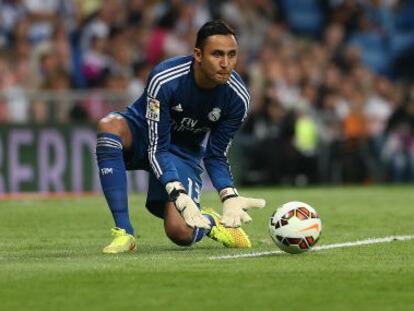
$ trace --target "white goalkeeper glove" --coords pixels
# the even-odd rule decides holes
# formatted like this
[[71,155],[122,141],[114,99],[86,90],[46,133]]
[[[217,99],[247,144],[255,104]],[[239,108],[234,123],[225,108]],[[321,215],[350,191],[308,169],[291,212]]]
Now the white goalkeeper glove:
[[221,219],[221,223],[226,227],[239,227],[243,224],[253,221],[246,211],[251,208],[263,208],[266,203],[264,199],[247,198],[239,196],[237,190],[231,187],[227,187],[220,191],[220,197],[223,204],[223,214]]
[[184,219],[188,226],[192,228],[197,227],[199,228],[210,229],[210,224],[206,217],[203,216],[197,206],[191,198],[186,192],[184,186],[177,181],[167,183],[166,190],[171,200]]

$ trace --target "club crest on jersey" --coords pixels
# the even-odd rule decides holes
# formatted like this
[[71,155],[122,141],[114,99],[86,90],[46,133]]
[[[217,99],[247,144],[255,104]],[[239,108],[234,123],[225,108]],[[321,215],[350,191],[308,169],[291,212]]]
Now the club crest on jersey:
[[149,97],[147,97],[147,103],[146,114],[146,118],[158,122],[160,119],[160,102],[157,100],[153,98]]
[[218,121],[221,115],[221,109],[219,108],[213,108],[213,109],[208,115],[208,119],[213,122],[214,122]]

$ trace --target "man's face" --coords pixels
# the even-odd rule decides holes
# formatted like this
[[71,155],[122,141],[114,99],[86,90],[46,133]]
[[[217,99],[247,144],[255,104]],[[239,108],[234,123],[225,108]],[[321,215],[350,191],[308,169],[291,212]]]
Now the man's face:
[[236,65],[238,53],[238,45],[234,35],[214,35],[207,38],[203,49],[195,48],[194,55],[196,61],[199,65],[198,68],[200,69],[199,74],[201,81],[202,87],[211,87],[226,83],[230,76],[232,71]]

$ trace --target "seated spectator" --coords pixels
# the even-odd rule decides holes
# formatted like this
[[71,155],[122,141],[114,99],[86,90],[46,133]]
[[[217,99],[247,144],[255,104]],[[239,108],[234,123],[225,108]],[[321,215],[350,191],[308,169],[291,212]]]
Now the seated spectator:
[[97,86],[101,84],[105,74],[105,70],[109,68],[110,64],[110,58],[107,52],[107,38],[104,36],[94,36],[91,40],[90,48],[83,54],[81,69],[87,83],[87,86],[92,88]]
[[414,182],[414,87],[411,87],[411,93],[407,102],[398,107],[391,116],[388,123],[386,131],[386,138],[382,152],[382,155],[388,169],[388,179],[392,182]]
[[52,122],[53,123],[65,123],[69,121],[69,113],[74,103],[73,99],[67,97],[68,95],[62,96],[61,92],[66,92],[70,90],[71,84],[69,74],[63,70],[57,70],[49,73],[44,82],[41,89],[46,91],[42,96],[36,97],[32,103],[32,113],[34,121],[40,123]]
[[361,91],[356,90],[353,95],[351,100],[350,111],[343,121],[343,131],[344,135],[343,150],[343,180],[346,182],[363,182],[367,181],[368,173],[367,161],[368,151],[366,147],[367,135],[366,118],[364,113],[365,98]]

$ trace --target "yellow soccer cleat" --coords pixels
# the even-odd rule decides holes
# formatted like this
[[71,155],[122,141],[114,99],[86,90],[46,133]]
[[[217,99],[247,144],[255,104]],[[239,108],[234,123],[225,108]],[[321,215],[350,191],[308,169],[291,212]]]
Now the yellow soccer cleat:
[[214,220],[215,224],[208,235],[212,239],[222,243],[225,247],[232,248],[251,248],[251,243],[248,236],[242,228],[228,228],[223,226],[220,222],[221,216],[211,208],[206,208],[202,210],[202,214],[211,216]]
[[125,229],[123,229],[115,227],[111,229],[113,237],[114,236],[115,236],[114,240],[108,245],[103,249],[103,253],[111,254],[129,252],[135,252],[137,248],[136,242],[136,238],[130,234],[126,233]]

